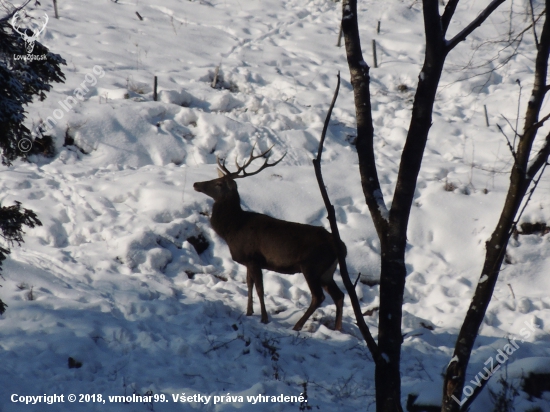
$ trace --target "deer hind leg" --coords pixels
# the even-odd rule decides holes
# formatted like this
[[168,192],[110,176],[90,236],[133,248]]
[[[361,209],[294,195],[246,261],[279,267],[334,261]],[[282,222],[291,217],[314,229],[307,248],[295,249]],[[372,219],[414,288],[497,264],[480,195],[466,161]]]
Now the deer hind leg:
[[252,304],[252,285],[255,285],[256,291],[259,299],[261,310],[261,323],[268,323],[268,317],[267,312],[265,306],[264,298],[263,277],[262,271],[260,266],[254,263],[252,263],[247,265],[247,274],[248,296],[248,300],[247,315],[251,315],[253,313]]
[[336,269],[338,262],[336,259],[329,268],[322,274],[321,279],[324,288],[329,294],[334,302],[336,306],[335,331],[341,331],[342,327],[342,322],[343,306],[344,296],[343,292],[339,289],[333,278],[334,273]]
[[342,331],[342,321],[343,309],[344,295],[337,285],[333,279],[323,287],[329,294],[333,300],[336,306],[335,329],[337,331]]
[[325,298],[322,287],[320,278],[315,276],[315,274],[307,271],[303,271],[305,276],[312,296],[311,304],[302,317],[294,326],[293,330],[298,331],[302,329],[304,325],[317,308],[321,305]]

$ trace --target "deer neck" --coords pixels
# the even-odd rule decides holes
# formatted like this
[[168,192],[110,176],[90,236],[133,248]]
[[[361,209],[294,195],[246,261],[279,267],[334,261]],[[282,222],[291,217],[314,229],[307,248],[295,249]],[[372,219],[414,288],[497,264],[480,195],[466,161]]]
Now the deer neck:
[[232,194],[226,198],[215,201],[212,209],[211,222],[212,227],[218,235],[225,239],[238,229],[242,224],[245,213],[241,208],[239,195],[237,194]]

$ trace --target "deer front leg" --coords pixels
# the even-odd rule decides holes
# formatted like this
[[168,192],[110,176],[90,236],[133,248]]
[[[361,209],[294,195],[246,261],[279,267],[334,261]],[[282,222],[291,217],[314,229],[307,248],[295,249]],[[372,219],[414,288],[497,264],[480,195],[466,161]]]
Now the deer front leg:
[[251,263],[247,265],[247,284],[249,285],[248,294],[248,306],[249,304],[248,310],[252,310],[252,292],[251,283],[255,284],[256,291],[259,299],[261,310],[261,323],[268,323],[268,317],[264,301],[263,276],[262,271],[260,266],[255,263]]
[[253,308],[253,293],[254,281],[250,268],[249,270],[247,266],[247,277],[246,282],[247,280],[248,298],[246,316],[250,316],[254,313]]

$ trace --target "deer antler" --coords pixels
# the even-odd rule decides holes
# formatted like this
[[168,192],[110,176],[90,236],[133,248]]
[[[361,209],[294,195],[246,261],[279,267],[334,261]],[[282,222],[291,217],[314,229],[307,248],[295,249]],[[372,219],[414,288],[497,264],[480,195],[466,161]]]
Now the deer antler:
[[15,31],[25,38],[27,36],[25,32],[21,32],[18,27],[16,21],[19,17],[19,12],[21,11],[16,11],[18,12],[15,12],[12,18],[10,23]]
[[37,39],[39,35],[43,32],[49,20],[49,18],[47,14],[45,12],[44,17],[44,24],[41,29],[33,33],[33,38]]
[[[272,163],[268,163],[269,157],[268,155],[271,151],[274,146],[272,146],[265,151],[256,156],[253,154],[256,144],[255,142],[249,157],[241,166],[238,162],[236,157],[235,162],[237,168],[237,172],[231,172],[226,168],[225,163],[225,158],[222,163],[217,157],[217,162],[218,166],[224,175],[229,176],[233,179],[248,177],[257,174],[261,171],[268,167],[272,167],[276,165],[283,160],[286,155],[286,153],[278,160]],[[246,173],[246,168],[256,159],[260,158],[265,157],[266,158],[263,164],[260,168],[255,171],[251,173]]]

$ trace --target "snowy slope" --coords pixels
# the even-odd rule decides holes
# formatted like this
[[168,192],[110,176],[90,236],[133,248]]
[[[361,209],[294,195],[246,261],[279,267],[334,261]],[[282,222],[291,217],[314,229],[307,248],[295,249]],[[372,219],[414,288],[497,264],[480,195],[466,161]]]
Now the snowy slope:
[[[347,248],[351,275],[364,279],[356,286],[365,311],[378,306],[378,287],[366,285],[379,276],[379,244],[362,195],[354,146],[354,108],[344,49],[336,47],[341,3],[325,0],[91,1],[59,2],[60,19],[54,19],[51,1],[30,9],[34,13],[51,15],[41,41],[67,60],[65,84],[55,86],[47,99],[28,108],[29,127],[49,118],[58,153],[52,160],[37,156],[2,170],[0,202],[5,205],[17,200],[37,213],[44,226],[27,231],[24,245],[15,248],[4,265],[1,297],[10,307],[0,319],[0,411],[144,410],[269,411],[300,410],[300,402],[251,403],[246,396],[307,394],[307,406],[324,411],[374,410],[374,365],[356,327],[349,301],[345,301],[343,334],[332,331],[335,309],[329,297],[299,334],[290,330],[309,305],[310,294],[302,275],[264,274],[269,325],[260,324],[258,315],[244,317],[246,302],[245,270],[232,261],[226,245],[212,230],[207,219],[213,201],[191,189],[194,182],[216,178],[215,158],[246,158],[255,142],[262,151],[274,144],[274,158],[287,154],[281,165],[238,183],[244,208],[284,219],[329,227],[311,164],[339,70],[343,81],[323,154],[323,172]],[[450,359],[454,342],[480,274],[485,242],[496,222],[507,189],[510,154],[496,123],[513,135],[503,116],[516,123],[520,79],[524,91],[518,105],[524,110],[532,75],[533,38],[526,34],[520,53],[499,69],[504,53],[488,66],[497,70],[489,76],[474,76],[488,70],[478,66],[496,53],[494,44],[477,45],[508,33],[507,5],[450,56],[439,93],[409,228],[408,270],[403,323],[403,405],[409,393],[421,393],[421,399],[437,403],[441,396],[442,372]],[[370,40],[377,40],[379,68],[371,70],[377,159],[384,196],[390,202],[423,54],[422,15],[418,1],[360,2],[362,40],[366,59],[371,59]],[[514,239],[468,369],[472,379],[511,337],[518,337],[519,349],[507,360],[509,378],[517,378],[550,356],[549,237],[534,234]],[[549,180],[544,179],[521,221],[549,222]],[[28,405],[10,402],[11,395],[65,394],[65,403]],[[483,6],[483,2],[464,1],[449,31],[456,34]],[[109,403],[108,395],[164,395],[167,403]],[[515,410],[522,411],[537,405],[550,412],[547,401],[519,396]],[[200,257],[186,239],[203,233],[211,245]],[[100,394],[107,402],[68,403],[68,394]],[[212,396],[207,404],[174,402],[172,394]],[[492,410],[487,390],[473,405],[472,411]],[[159,77],[159,101],[153,102],[153,76]],[[376,336],[377,311],[365,318]],[[221,88],[209,86],[219,64]],[[81,368],[68,369],[68,356],[83,364]],[[79,88],[83,101],[66,100]],[[484,105],[488,106],[490,127],[485,127]],[[226,403],[225,395],[236,396],[237,403]],[[488,386],[499,391],[496,375]],[[68,135],[77,146],[63,146]],[[214,406],[214,395],[225,398]]]

